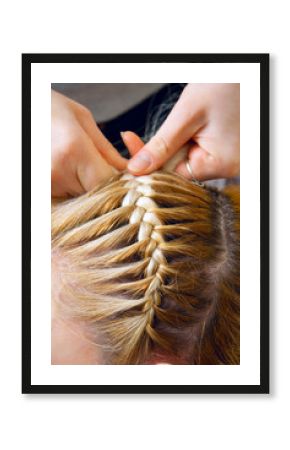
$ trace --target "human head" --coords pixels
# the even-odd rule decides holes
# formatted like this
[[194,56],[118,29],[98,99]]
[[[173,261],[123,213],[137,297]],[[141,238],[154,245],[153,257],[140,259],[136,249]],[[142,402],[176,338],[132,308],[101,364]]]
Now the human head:
[[186,180],[177,175],[160,171],[146,177],[134,177],[126,173],[118,175],[105,184],[78,198],[69,200],[54,207],[52,214],[52,250],[53,260],[57,261],[57,289],[53,290],[54,303],[63,319],[86,330],[86,337],[98,348],[99,364],[153,364],[157,363],[186,364],[239,364],[239,191],[237,187],[226,188],[221,192]]

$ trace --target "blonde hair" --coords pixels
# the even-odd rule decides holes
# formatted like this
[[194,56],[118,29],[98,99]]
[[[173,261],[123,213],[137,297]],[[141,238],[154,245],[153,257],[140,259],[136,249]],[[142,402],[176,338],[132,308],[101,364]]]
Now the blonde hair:
[[61,303],[69,315],[80,319],[98,329],[102,336],[105,364],[150,364],[157,360],[177,364],[239,364],[239,191],[237,187],[227,188],[222,192],[186,180],[177,175],[160,171],[148,176],[135,177],[127,173],[118,175],[105,184],[82,196],[57,205],[52,209],[52,251],[64,260],[60,275],[62,286]]

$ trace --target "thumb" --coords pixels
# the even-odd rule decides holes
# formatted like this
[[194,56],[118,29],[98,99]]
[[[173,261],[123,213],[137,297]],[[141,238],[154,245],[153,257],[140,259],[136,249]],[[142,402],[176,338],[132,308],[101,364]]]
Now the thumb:
[[176,104],[158,131],[144,147],[129,161],[128,170],[132,173],[138,175],[147,174],[163,166],[174,154],[178,152],[183,145],[189,141],[202,125],[203,118],[201,114],[196,113],[196,115],[192,109],[191,111],[186,103],[180,99]]

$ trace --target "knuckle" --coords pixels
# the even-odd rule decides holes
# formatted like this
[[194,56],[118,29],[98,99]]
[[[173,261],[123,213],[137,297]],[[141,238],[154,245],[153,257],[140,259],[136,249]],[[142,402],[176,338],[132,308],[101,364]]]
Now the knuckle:
[[63,133],[58,140],[57,144],[55,145],[53,149],[54,159],[60,163],[65,163],[73,157],[75,156],[78,150],[79,144],[79,140],[78,136],[77,136],[72,133]]
[[84,106],[83,105],[79,105],[79,112],[84,118],[88,119],[92,119],[94,120],[93,116],[90,110]]
[[73,150],[73,145],[70,143],[66,142],[66,143],[58,148],[57,154],[57,158],[58,162],[62,165],[66,163],[71,158]]
[[156,135],[151,139],[150,144],[151,150],[151,154],[159,159],[168,159],[166,158],[170,156],[170,151],[169,146],[166,141],[162,136]]

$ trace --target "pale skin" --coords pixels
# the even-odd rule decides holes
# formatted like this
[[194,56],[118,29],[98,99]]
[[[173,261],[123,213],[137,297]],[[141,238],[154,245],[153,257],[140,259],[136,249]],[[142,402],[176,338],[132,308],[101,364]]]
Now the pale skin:
[[[239,175],[240,149],[240,95],[239,84],[188,84],[169,115],[155,135],[128,164],[128,170],[135,175],[147,174],[161,167],[176,153],[185,145],[189,143],[189,147],[187,157],[194,177],[200,181],[217,178],[227,178]],[[187,178],[191,178],[184,160],[177,165],[175,170]]]
[[91,113],[87,108],[52,90],[52,97],[51,112],[52,118],[51,133],[52,157],[51,171],[52,197],[76,196],[81,194],[94,188],[96,184],[110,178],[118,170],[123,170],[127,167],[127,162],[106,138],[97,126]]
[[184,159],[174,170],[189,179],[193,176],[200,181],[217,178],[229,178],[239,175],[240,161],[240,93],[239,84],[228,83],[218,84],[188,84],[169,115],[153,138],[145,145],[138,136],[129,131],[123,132],[122,137],[132,157],[129,161],[121,157],[118,152],[105,137],[97,126],[91,113],[83,106],[52,90],[52,197],[76,196],[92,189],[100,182],[110,178],[117,171],[126,169],[135,175],[144,175],[160,168],[187,143],[188,147],[187,159],[190,165],[192,174],[188,170]]

